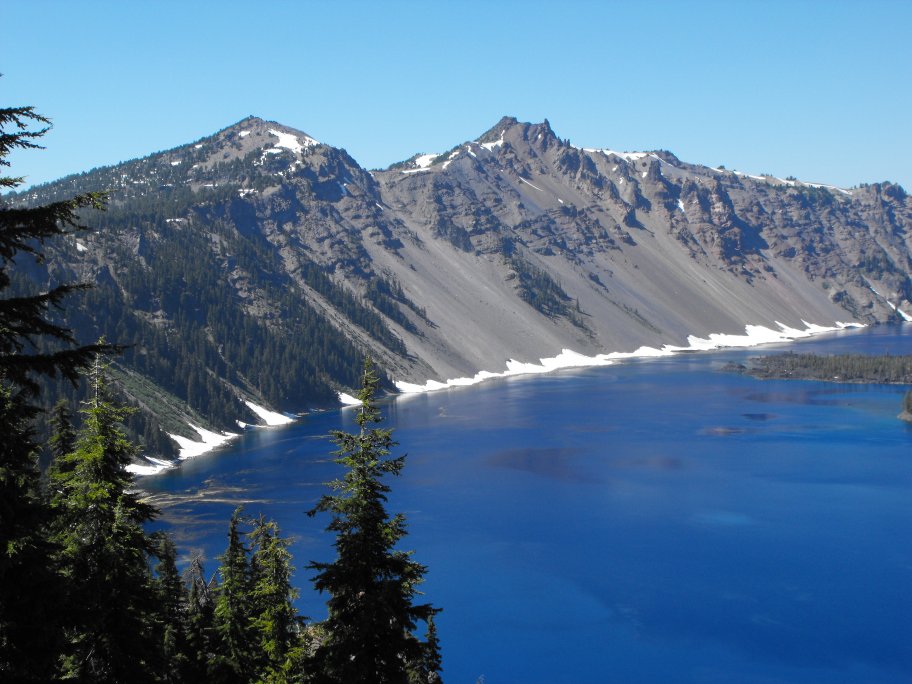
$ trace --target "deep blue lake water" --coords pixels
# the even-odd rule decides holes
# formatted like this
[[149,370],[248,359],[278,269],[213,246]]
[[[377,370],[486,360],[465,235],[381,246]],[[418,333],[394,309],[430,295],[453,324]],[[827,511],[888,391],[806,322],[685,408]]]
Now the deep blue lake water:
[[[821,352],[912,353],[912,325],[836,334],[786,346],[696,354],[510,379],[385,402],[382,411],[407,457],[404,474],[394,482],[389,511],[405,511],[410,525],[406,544],[429,569],[424,589],[428,600],[444,609],[437,622],[444,651],[444,681],[470,684],[588,682],[770,683],[775,682],[911,682],[912,672],[912,427],[896,419],[905,387],[759,380],[719,371],[726,362],[789,349]],[[180,470],[140,480],[155,496],[182,551],[203,550],[211,573],[226,543],[227,520],[237,502],[276,519],[294,542],[296,565],[333,559],[325,518],[304,515],[340,470],[330,459],[329,429],[354,430],[351,410],[314,414],[287,428],[253,431],[227,449],[187,461]],[[298,570],[302,611],[317,620],[325,617],[324,598],[311,590],[307,570]]]

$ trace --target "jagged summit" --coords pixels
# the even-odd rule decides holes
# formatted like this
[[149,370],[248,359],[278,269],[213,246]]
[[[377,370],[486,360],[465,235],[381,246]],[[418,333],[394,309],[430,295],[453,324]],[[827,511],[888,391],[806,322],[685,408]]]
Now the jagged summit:
[[518,120],[514,117],[510,116],[503,116],[498,122],[475,141],[481,144],[493,142],[501,138],[505,131],[510,129],[515,126],[520,125]]
[[[547,120],[533,124],[505,116],[480,137],[439,153],[424,152],[386,170],[369,173],[345,152],[282,124],[251,115],[204,139],[113,167],[98,169],[16,196],[15,201],[41,203],[92,190],[108,190],[111,210],[91,221],[96,230],[50,248],[35,282],[91,282],[97,285],[82,338],[97,339],[101,334],[137,346],[123,363],[185,404],[222,431],[236,418],[250,422],[240,395],[262,406],[294,412],[333,401],[333,392],[353,387],[347,371],[358,354],[371,353],[394,379],[420,383],[501,370],[510,359],[532,363],[570,349],[586,355],[687,343],[688,335],[743,334],[747,324],[804,329],[806,321],[828,326],[837,321],[881,322],[912,314],[912,200],[897,185],[879,184],[846,191],[689,164],[666,151],[629,152],[577,147],[558,137]],[[167,432],[193,438],[196,433],[176,425]]]

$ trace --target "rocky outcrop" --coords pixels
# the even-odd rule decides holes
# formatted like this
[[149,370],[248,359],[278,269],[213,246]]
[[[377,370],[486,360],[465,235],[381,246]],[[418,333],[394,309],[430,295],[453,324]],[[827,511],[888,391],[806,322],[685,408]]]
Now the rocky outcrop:
[[[534,361],[569,347],[584,354],[632,350],[642,345],[684,344],[689,334],[743,333],[745,324],[803,326],[803,321],[830,325],[835,321],[890,322],[912,311],[910,232],[912,201],[901,187],[886,183],[843,189],[692,165],[665,151],[633,153],[574,147],[556,135],[547,121],[531,125],[506,116],[482,136],[441,154],[416,155],[385,170],[366,171],[348,154],[280,124],[250,117],[206,139],[137,160],[75,176],[10,197],[8,201],[36,203],[100,188],[112,192],[109,213],[89,219],[99,230],[51,253],[44,278],[75,276],[98,281],[121,320],[139,319],[176,335],[200,335],[199,345],[235,368],[227,353],[248,354],[226,337],[238,332],[208,322],[212,311],[229,309],[248,325],[262,327],[277,359],[290,353],[289,339],[307,335],[294,321],[320,320],[357,349],[374,355],[392,378],[418,382],[503,368],[509,358]],[[296,410],[294,394],[276,387],[262,374],[215,368],[201,361],[199,372],[273,405]],[[346,388],[351,379],[313,368],[327,386]],[[195,298],[193,288],[212,294]]]

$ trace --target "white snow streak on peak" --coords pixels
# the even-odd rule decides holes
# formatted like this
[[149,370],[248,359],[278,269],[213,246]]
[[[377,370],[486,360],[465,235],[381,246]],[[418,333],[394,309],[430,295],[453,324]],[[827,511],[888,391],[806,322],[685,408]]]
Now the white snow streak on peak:
[[424,386],[401,381],[394,383],[402,394],[422,393],[452,387],[473,385],[491,378],[503,378],[519,375],[547,373],[562,368],[611,365],[615,360],[624,359],[670,356],[682,351],[701,351],[732,347],[749,347],[767,343],[782,342],[827,332],[832,332],[853,327],[865,327],[861,324],[836,322],[832,328],[801,321],[807,328],[803,330],[788,327],[776,321],[779,331],[762,326],[746,325],[744,335],[714,333],[705,338],[689,336],[687,347],[665,345],[660,349],[644,346],[632,352],[614,352],[588,357],[566,348],[556,357],[539,359],[539,364],[509,360],[505,372],[480,371],[475,376],[449,379],[444,382],[429,380]]
[[175,166],[180,165],[182,162],[182,160],[176,160],[169,163],[173,166]]
[[607,156],[615,156],[628,161],[635,161],[647,156],[651,153],[645,152],[622,152],[609,149],[591,148],[583,148],[583,151],[591,153],[601,153]]
[[677,199],[677,206],[678,208],[681,212],[686,214],[685,206],[684,205],[681,199]]
[[493,151],[494,149],[503,145],[505,141],[504,142],[504,137],[506,129],[502,130],[500,138],[497,141],[485,143],[480,143],[480,146],[489,151]]
[[245,401],[245,404],[265,422],[269,426],[275,426],[288,424],[294,422],[295,419],[259,406],[249,401]]
[[519,180],[533,188],[538,191],[543,192],[543,190],[522,177],[519,177]]
[[249,135],[250,133],[250,131],[248,130],[244,130],[239,132],[239,137],[243,138]]
[[279,138],[273,149],[278,148],[286,148],[297,154],[303,151],[304,148],[308,148],[320,144],[318,141],[305,135],[303,145],[297,136],[274,129],[269,129],[269,133]]
[[415,164],[418,169],[424,169],[430,167],[431,163],[435,158],[440,155],[437,153],[420,154],[414,161]]
[[76,243],[76,247],[78,252],[86,252],[88,249],[85,245],[78,241]]

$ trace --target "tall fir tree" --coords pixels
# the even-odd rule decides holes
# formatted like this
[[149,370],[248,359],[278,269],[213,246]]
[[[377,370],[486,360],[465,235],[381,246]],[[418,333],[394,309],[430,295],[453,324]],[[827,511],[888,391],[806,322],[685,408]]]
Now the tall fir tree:
[[187,590],[177,569],[177,552],[174,542],[168,534],[156,533],[153,538],[158,559],[153,585],[159,621],[154,632],[160,636],[161,669],[158,675],[159,681],[168,684],[193,681],[194,671],[192,665],[195,659],[191,651],[188,632],[189,622],[188,608],[189,598]]
[[41,497],[35,460],[37,451],[31,425],[36,411],[12,393],[10,387],[0,384],[0,514],[0,681],[46,682],[52,679],[57,654],[60,648],[59,631],[59,608],[62,598],[63,584],[53,565],[55,547],[45,538],[50,517]]
[[51,412],[50,423],[52,434],[49,441],[50,450],[53,461],[59,461],[67,454],[71,453],[75,446],[77,435],[73,423],[69,405],[66,399],[60,399],[54,406]]
[[210,672],[210,681],[227,684],[252,682],[260,666],[256,634],[254,627],[253,580],[248,549],[243,542],[241,526],[242,521],[242,508],[236,508],[229,523],[228,546],[221,560],[219,571],[221,581],[219,585],[214,610],[215,655]]
[[214,620],[215,598],[215,576],[207,583],[202,561],[199,556],[194,556],[187,571],[189,586],[186,623],[188,644],[187,654],[188,658],[185,681],[190,682],[198,682],[207,681],[211,663],[214,659],[215,643]]
[[103,364],[97,359],[90,378],[92,397],[83,410],[83,428],[72,453],[66,455],[51,477],[51,499],[55,514],[56,542],[61,546],[60,561],[67,583],[66,645],[61,670],[61,677],[93,682],[152,682],[161,664],[155,636],[159,613],[150,568],[155,546],[143,527],[157,512],[141,499],[126,468],[138,449],[126,438],[121,425],[127,410],[114,406],[107,395]]
[[[43,242],[81,229],[76,216],[83,207],[102,208],[103,197],[95,192],[37,207],[27,208],[12,206],[0,196],[0,436],[0,614],[0,681],[47,681],[55,660],[59,627],[55,622],[61,586],[52,563],[53,547],[47,541],[48,511],[40,493],[37,453],[32,426],[37,410],[32,404],[38,389],[38,376],[64,377],[74,382],[96,353],[106,347],[97,345],[78,345],[69,329],[53,320],[51,310],[60,308],[64,297],[84,286],[67,284],[29,295],[9,296],[10,274],[17,257],[25,256],[40,261]],[[7,157],[14,150],[40,147],[35,141],[47,132],[50,120],[36,113],[32,107],[0,108],[0,167],[10,167]],[[24,179],[0,174],[0,190],[16,188]]]
[[254,628],[258,638],[258,649],[262,655],[261,678],[264,682],[284,682],[292,680],[303,669],[303,620],[298,614],[293,602],[299,594],[291,584],[291,578],[294,570],[289,549],[290,540],[280,537],[278,524],[261,516],[254,520],[250,536],[253,551],[251,562],[253,581],[252,595],[255,607]]
[[332,433],[338,448],[336,462],[346,468],[344,477],[329,484],[335,493],[324,495],[310,514],[330,512],[332,519],[327,529],[335,534],[336,559],[331,563],[312,562],[309,567],[317,572],[313,580],[317,590],[328,593],[328,617],[324,625],[326,636],[314,653],[318,682],[374,682],[378,684],[407,684],[411,672],[420,668],[425,656],[423,643],[413,634],[418,620],[428,621],[436,611],[430,604],[414,604],[418,586],[422,581],[427,568],[411,559],[411,553],[395,548],[406,533],[405,518],[400,514],[389,517],[385,507],[390,487],[381,480],[386,475],[398,475],[404,466],[404,456],[388,458],[393,442],[391,430],[370,426],[382,421],[375,399],[379,381],[371,359],[366,359],[356,419],[359,430],[355,435],[336,430]]

